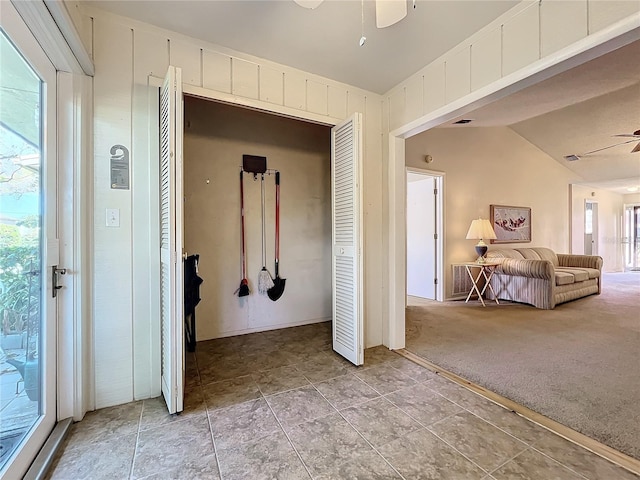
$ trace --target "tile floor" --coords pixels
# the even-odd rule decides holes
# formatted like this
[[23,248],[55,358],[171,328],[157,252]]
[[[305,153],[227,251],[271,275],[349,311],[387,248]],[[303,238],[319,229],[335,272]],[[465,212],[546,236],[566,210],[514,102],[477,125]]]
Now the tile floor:
[[214,479],[229,480],[288,479],[441,479],[638,480],[636,476],[465,389],[381,347],[366,350],[364,366],[356,368],[331,351],[330,322],[198,343],[196,354],[188,354],[185,411],[179,415],[169,416],[160,398],[141,401],[88,413],[83,421],[75,424],[51,471],[49,479]]

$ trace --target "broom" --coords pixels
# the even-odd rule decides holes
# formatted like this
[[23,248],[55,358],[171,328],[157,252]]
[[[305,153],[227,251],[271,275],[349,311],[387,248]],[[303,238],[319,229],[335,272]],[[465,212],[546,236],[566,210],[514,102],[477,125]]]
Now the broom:
[[248,285],[248,281],[246,277],[246,266],[245,243],[245,233],[244,210],[244,200],[243,177],[243,172],[241,169],[240,174],[240,182],[241,204],[241,236],[242,252],[241,256],[242,266],[242,279],[239,287],[236,291],[239,297],[247,296],[251,293]]
[[267,291],[273,287],[274,283],[272,278],[266,267],[266,252],[265,229],[265,199],[264,178],[264,174],[261,174],[261,209],[262,231],[262,262],[263,266],[259,273],[258,286],[259,293],[263,294],[267,294]]

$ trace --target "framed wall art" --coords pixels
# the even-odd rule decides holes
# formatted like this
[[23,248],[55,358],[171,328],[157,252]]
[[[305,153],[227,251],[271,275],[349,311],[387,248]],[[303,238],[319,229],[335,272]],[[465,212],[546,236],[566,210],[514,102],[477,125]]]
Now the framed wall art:
[[531,208],[527,207],[508,206],[500,205],[490,205],[490,219],[497,238],[491,241],[492,244],[498,243],[522,243],[531,242]]

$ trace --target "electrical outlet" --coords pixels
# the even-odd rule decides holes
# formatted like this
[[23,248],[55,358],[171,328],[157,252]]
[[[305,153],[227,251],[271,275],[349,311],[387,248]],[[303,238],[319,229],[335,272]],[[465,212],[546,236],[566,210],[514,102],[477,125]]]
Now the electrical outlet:
[[110,208],[106,209],[106,226],[109,227],[119,227],[120,225],[120,213],[119,209],[108,209]]

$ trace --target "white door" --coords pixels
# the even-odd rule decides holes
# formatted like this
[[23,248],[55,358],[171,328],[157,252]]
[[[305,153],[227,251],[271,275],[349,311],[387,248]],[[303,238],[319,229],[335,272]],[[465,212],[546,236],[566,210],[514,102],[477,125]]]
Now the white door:
[[181,76],[181,69],[170,65],[161,89],[160,104],[160,179],[161,291],[161,361],[162,391],[170,414],[183,411],[184,377],[184,312],[182,247],[183,243],[183,172],[182,155],[183,133],[183,102]]
[[2,321],[0,332],[0,367],[2,371],[2,407],[0,413],[0,478],[22,478],[52,430],[56,420],[56,357],[57,301],[53,294],[54,267],[58,262],[56,119],[56,73],[55,69],[11,3],[0,1],[0,142],[0,317]]
[[331,184],[332,192],[332,239],[333,349],[357,366],[364,362],[363,334],[362,251],[361,231],[362,219],[361,205],[362,167],[362,114],[356,113],[350,118],[332,128],[332,146]]
[[410,172],[407,172],[407,208],[406,213],[407,263],[407,295],[436,300],[436,236],[437,228],[436,215],[437,211],[436,198],[436,179],[432,176]]

